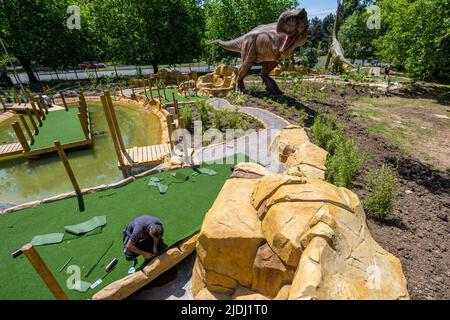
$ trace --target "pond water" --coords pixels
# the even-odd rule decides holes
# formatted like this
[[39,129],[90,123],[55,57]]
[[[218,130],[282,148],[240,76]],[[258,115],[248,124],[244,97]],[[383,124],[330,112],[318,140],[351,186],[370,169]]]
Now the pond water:
[[[13,203],[17,204],[42,199],[62,193],[73,191],[71,183],[57,154],[52,154],[42,158],[30,160],[20,156],[0,159],[0,203]],[[92,126],[92,132],[104,132],[104,134],[95,135],[93,148],[67,152],[70,163],[81,189],[115,182],[123,178],[117,166],[117,159],[113,143],[101,104],[96,102],[88,102],[91,114]],[[115,103],[115,108],[124,141],[126,147],[143,146],[161,143],[161,127],[157,117],[139,106]],[[13,116],[0,124],[0,143],[7,143],[16,142],[16,138],[11,126],[12,122],[17,121],[18,117]]]

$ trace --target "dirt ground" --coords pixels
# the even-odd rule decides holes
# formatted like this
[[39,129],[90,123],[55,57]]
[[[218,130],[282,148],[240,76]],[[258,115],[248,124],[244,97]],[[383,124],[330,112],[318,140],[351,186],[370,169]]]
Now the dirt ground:
[[[336,115],[339,123],[345,126],[347,137],[353,139],[361,150],[369,152],[370,158],[364,166],[352,188],[362,199],[369,193],[364,183],[367,171],[380,168],[383,163],[398,165],[400,192],[395,201],[393,214],[385,220],[381,221],[368,217],[367,221],[372,234],[378,243],[401,260],[408,285],[408,289],[412,299],[450,299],[450,180],[449,149],[450,127],[445,117],[445,112],[450,116],[450,88],[417,83],[413,88],[397,90],[388,94],[347,85],[345,91],[338,88],[331,89],[324,100],[319,102],[315,98],[303,99],[301,94],[294,98],[288,94],[281,97],[269,97],[281,104],[286,103],[307,114],[305,126],[310,126],[318,112],[328,112]],[[372,129],[373,122],[361,120],[355,113],[355,109],[361,101],[362,97],[367,104],[368,99],[390,99],[398,104],[379,114],[383,119],[388,115],[390,120],[397,121],[395,117],[407,113],[414,126],[427,126],[436,132],[421,140],[412,138],[411,134],[400,135],[399,144],[385,135]],[[290,117],[283,111],[267,103],[266,93],[257,91],[246,101],[248,106],[267,108],[289,120],[297,125],[298,117]],[[413,102],[412,106],[400,106],[397,99],[406,98]],[[435,104],[435,108],[427,109],[420,106],[425,102]],[[428,154],[426,139],[431,142]],[[444,117],[437,117],[433,114],[440,114]]]

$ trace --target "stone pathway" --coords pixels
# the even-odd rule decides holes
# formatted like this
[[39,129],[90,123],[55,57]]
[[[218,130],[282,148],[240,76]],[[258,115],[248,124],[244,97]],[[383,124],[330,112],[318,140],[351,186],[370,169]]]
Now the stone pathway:
[[[208,162],[212,162],[238,154],[243,157],[237,159],[237,162],[245,162],[243,155],[247,155],[254,161],[260,164],[271,172],[276,173],[284,171],[284,167],[278,161],[278,150],[270,150],[270,146],[274,140],[279,130],[286,127],[289,123],[283,119],[268,111],[260,109],[247,107],[238,107],[239,111],[246,113],[260,120],[266,128],[257,132],[253,131],[248,132],[244,135],[236,139],[217,144],[215,144],[205,147],[194,153],[193,159],[195,163]],[[231,110],[235,110],[234,106],[224,99],[218,98],[208,99],[210,104],[217,108]]]

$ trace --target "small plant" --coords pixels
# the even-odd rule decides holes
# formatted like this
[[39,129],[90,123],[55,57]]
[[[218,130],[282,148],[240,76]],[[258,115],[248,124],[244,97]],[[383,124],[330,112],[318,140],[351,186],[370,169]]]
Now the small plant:
[[184,106],[180,111],[182,120],[185,128],[189,130],[190,129],[192,128],[193,124],[193,114],[192,109],[188,106]]
[[238,92],[232,91],[227,94],[227,98],[231,104],[236,105],[244,105],[247,100],[246,95],[245,95]]
[[323,148],[329,150],[328,146],[330,142],[334,139],[336,135],[338,130],[336,122],[336,117],[331,115],[323,114],[319,114],[316,118],[311,128],[312,134],[314,139],[314,143]]
[[205,101],[201,101],[196,103],[197,113],[199,116],[202,123],[203,129],[206,129],[208,124],[209,116],[209,108]]
[[237,109],[233,110],[235,111],[229,111],[226,113],[226,117],[228,128],[229,129],[237,129],[241,118],[241,116]]
[[366,178],[366,183],[371,191],[370,195],[365,199],[363,201],[363,205],[366,212],[370,215],[378,219],[384,219],[391,214],[393,207],[393,202],[399,191],[399,188],[395,171],[384,164],[381,168],[375,171],[370,171]]
[[352,140],[347,140],[341,139],[337,141],[333,151],[328,158],[326,166],[328,170],[326,178],[327,181],[340,187],[348,187],[351,185],[359,171],[367,159],[367,155],[361,155],[358,149],[355,145]]
[[213,127],[217,129],[220,129],[222,125],[222,119],[224,115],[222,111],[220,110],[214,110],[213,113]]
[[298,124],[300,127],[304,127],[305,126],[305,122],[307,118],[307,115],[304,113],[300,113],[299,120],[298,119]]

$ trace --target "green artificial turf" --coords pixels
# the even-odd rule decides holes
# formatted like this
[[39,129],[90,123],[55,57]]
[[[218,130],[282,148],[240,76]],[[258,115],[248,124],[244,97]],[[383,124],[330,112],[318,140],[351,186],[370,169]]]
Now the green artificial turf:
[[[166,89],[166,96],[163,102],[169,103],[173,102],[173,97],[172,93],[175,93],[176,98],[178,102],[197,101],[207,100],[209,98],[204,96],[187,97],[187,98],[180,95],[179,94],[177,89]],[[156,97],[158,96],[158,91],[154,89],[153,90],[153,96]],[[164,96],[164,90],[160,88],[160,92],[161,96]],[[147,96],[151,98],[150,92],[147,92]]]
[[[81,213],[79,199],[73,198],[42,205],[0,217],[0,299],[53,299],[53,297],[24,255],[13,259],[10,254],[32,239],[36,235],[60,232],[64,232],[64,226],[81,223],[99,215],[106,215],[108,224],[102,229],[98,229],[80,237],[66,233],[62,243],[38,247],[38,251],[70,299],[88,299],[107,285],[126,276],[131,263],[125,260],[123,254],[122,233],[129,221],[143,214],[149,214],[160,218],[165,228],[163,250],[188,237],[200,229],[204,216],[215,200],[224,183],[231,173],[232,164],[205,164],[201,167],[212,169],[218,173],[214,177],[204,174],[193,176],[194,169],[181,169],[176,172],[189,176],[189,180],[182,183],[171,175],[171,171],[139,179],[121,188],[108,190],[83,196],[85,211]],[[97,288],[81,293],[67,288],[66,284],[71,275],[66,272],[73,265],[79,266],[81,271],[81,281],[94,282],[105,274],[105,266],[114,258],[119,258],[119,263]],[[151,177],[159,177],[165,184],[172,182],[166,194],[161,195],[156,187],[147,186]],[[87,278],[84,277],[106,249],[113,239],[113,246]],[[58,272],[71,257],[73,259],[63,271]],[[142,256],[136,269],[142,266]]]
[[55,146],[54,145],[54,141],[58,139],[62,145],[74,142],[86,140],[81,124],[78,117],[79,112],[78,108],[69,108],[69,111],[62,110],[49,112],[46,116],[46,120],[43,120],[43,125],[39,129],[39,134],[35,136],[35,141],[31,146],[31,151]]

